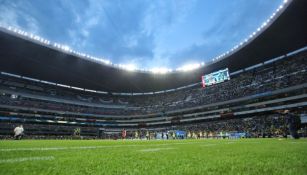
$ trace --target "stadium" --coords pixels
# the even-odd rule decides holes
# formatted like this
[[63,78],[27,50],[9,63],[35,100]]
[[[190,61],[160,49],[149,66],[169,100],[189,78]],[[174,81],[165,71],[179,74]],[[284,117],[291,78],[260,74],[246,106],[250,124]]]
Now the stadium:
[[127,66],[113,64],[106,60],[96,58],[9,26],[0,26],[0,174],[164,174],[307,174],[307,93],[307,0],[289,0],[284,2],[266,22],[242,42],[208,62],[175,70],[142,70]]

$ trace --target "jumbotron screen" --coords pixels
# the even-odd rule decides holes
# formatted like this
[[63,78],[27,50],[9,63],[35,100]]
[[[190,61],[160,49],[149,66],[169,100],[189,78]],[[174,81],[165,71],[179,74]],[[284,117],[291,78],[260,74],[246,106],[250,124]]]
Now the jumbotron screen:
[[210,85],[220,83],[230,79],[228,68],[221,70],[211,73],[207,75],[202,76],[202,85],[203,87],[210,86]]

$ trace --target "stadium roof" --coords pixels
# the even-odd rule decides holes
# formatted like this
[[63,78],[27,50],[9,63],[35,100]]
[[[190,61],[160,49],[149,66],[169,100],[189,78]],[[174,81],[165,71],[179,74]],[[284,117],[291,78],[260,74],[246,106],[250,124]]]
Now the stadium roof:
[[95,90],[111,92],[149,92],[158,91],[176,88],[199,82],[202,75],[221,69],[228,67],[231,72],[242,69],[288,53],[306,46],[307,44],[307,25],[305,20],[307,19],[307,1],[303,0],[294,0],[273,23],[249,43],[228,56],[213,63],[192,71],[186,72],[176,72],[165,74],[153,74],[148,72],[132,71],[123,70],[106,64],[102,64],[81,58],[78,56],[54,49],[12,34],[4,30],[0,30],[0,71],[57,83],[78,87]]

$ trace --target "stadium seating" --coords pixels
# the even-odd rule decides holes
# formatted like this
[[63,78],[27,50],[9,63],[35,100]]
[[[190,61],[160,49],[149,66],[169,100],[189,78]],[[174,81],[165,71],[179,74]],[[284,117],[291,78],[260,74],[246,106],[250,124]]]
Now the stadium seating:
[[[251,117],[247,114],[260,110],[269,112],[266,116],[270,116],[273,110],[282,110],[286,104],[305,113],[305,108],[298,105],[306,100],[307,64],[307,50],[298,53],[256,68],[246,70],[241,73],[231,76],[231,80],[203,88],[197,85],[189,88],[160,94],[131,96],[123,96],[108,94],[101,94],[62,87],[1,74],[0,79],[0,124],[6,126],[5,132],[1,130],[0,135],[9,135],[12,127],[18,123],[25,123],[29,135],[49,135],[58,136],[71,135],[74,128],[81,127],[83,136],[93,137],[99,137],[99,128],[122,128],[126,128],[132,131],[145,127],[153,130],[159,127],[166,128],[173,127],[179,129],[183,127],[187,130],[204,130],[208,132],[231,131],[243,131],[251,133],[255,136],[260,133],[259,127],[255,133],[252,129],[256,126],[247,122],[242,123],[243,119],[233,120],[226,123],[219,119],[224,116],[230,116]],[[205,122],[209,120],[219,120],[211,123],[199,124],[199,122]],[[257,122],[260,118],[252,117],[250,123]],[[279,125],[277,130],[285,126]],[[267,126],[261,130],[269,130]],[[274,102],[278,97],[279,103]],[[276,132],[271,131],[270,135]]]

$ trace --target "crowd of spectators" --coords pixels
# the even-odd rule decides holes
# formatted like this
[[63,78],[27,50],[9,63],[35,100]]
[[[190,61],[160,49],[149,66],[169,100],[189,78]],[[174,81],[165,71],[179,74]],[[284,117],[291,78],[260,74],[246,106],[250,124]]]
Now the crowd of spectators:
[[51,101],[42,100],[23,97],[21,96],[14,98],[11,97],[11,94],[4,94],[0,95],[0,104],[12,106],[26,107],[31,108],[40,109],[44,109],[56,111],[68,112],[77,113],[88,114],[109,115],[128,115],[139,114],[136,110],[116,109],[105,108],[86,106],[74,104],[70,104]]
[[[153,131],[149,131],[144,129],[128,132],[129,138],[134,139],[141,139],[148,135],[152,136],[151,139],[180,139],[184,138],[189,139],[214,138],[231,138],[231,134],[243,134],[236,138],[260,138],[283,137],[285,138],[290,136],[289,125],[288,121],[287,116],[279,114],[269,114],[267,115],[257,115],[245,118],[237,118],[217,120],[213,121],[201,122],[189,124],[184,124],[174,125],[162,129],[158,129]],[[302,123],[298,129],[298,132],[301,137],[307,137],[307,125]],[[185,135],[182,137],[175,134],[178,131],[184,131]],[[157,137],[157,134],[165,133],[165,138]]]
[[285,116],[278,114],[273,115],[259,115],[251,117],[225,120],[214,121],[197,124],[190,125],[178,126],[178,129],[182,129],[194,133],[199,134],[199,132],[203,132],[203,137],[216,137],[223,133],[239,132],[240,133],[247,133],[249,137],[271,137],[286,136],[289,134],[286,120]]
[[[238,138],[258,138],[283,137],[287,137],[290,135],[289,130],[289,122],[286,116],[277,112],[276,114],[256,115],[243,118],[216,119],[213,121],[208,121],[185,124],[174,124],[160,128],[149,128],[149,130],[145,128],[128,128],[127,139],[184,139],[219,138],[230,138],[231,133],[243,133],[243,135]],[[52,138],[57,139],[95,139],[99,138],[116,139],[121,138],[121,129],[111,129],[112,133],[101,135],[99,127],[86,126],[64,125],[47,124],[41,123],[40,124],[19,122],[8,122],[0,124],[0,139],[9,139],[13,137],[13,128],[21,123],[25,129],[25,138],[40,139],[48,139]],[[298,132],[301,137],[307,137],[307,124],[302,123],[298,129]],[[175,134],[176,131],[184,131],[185,135],[181,137]],[[300,115],[305,111],[300,111],[295,115]],[[107,128],[105,132],[109,132]],[[75,134],[77,130],[79,134]]]
[[207,104],[229,100],[241,97],[248,96],[271,91],[296,85],[302,84],[307,82],[307,55],[299,55],[294,58],[287,59],[276,63],[260,67],[259,68],[242,73],[234,77],[229,81],[223,83],[217,84],[204,88],[198,87],[172,93],[153,96],[154,97],[147,97],[145,101],[142,97],[131,98],[137,105],[143,106],[143,110],[148,111],[148,110],[159,111],[164,110],[166,111]]
[[[14,106],[19,106],[62,111],[66,111],[78,113],[103,114],[108,115],[132,115],[158,113],[160,112],[180,109],[229,100],[241,97],[248,96],[271,91],[296,85],[302,84],[307,82],[307,59],[306,52],[274,63],[262,66],[258,68],[247,71],[234,76],[228,81],[203,88],[199,87],[194,87],[169,93],[141,96],[120,96],[122,97],[98,96],[94,97],[82,95],[67,91],[57,91],[48,89],[46,85],[40,88],[39,89],[38,84],[26,87],[32,87],[32,92],[29,88],[14,87],[15,89],[26,89],[22,92],[28,93],[29,92],[44,96],[46,95],[73,100],[86,101],[90,103],[110,103],[125,104],[133,108],[122,108],[114,109],[98,107],[91,107],[78,104],[70,104],[31,98],[20,97],[12,99],[9,95],[2,94],[0,98],[0,104],[4,104]],[[1,87],[4,87],[7,83],[3,79]],[[10,87],[12,87],[12,83],[9,83]],[[47,89],[46,92],[42,89]]]

